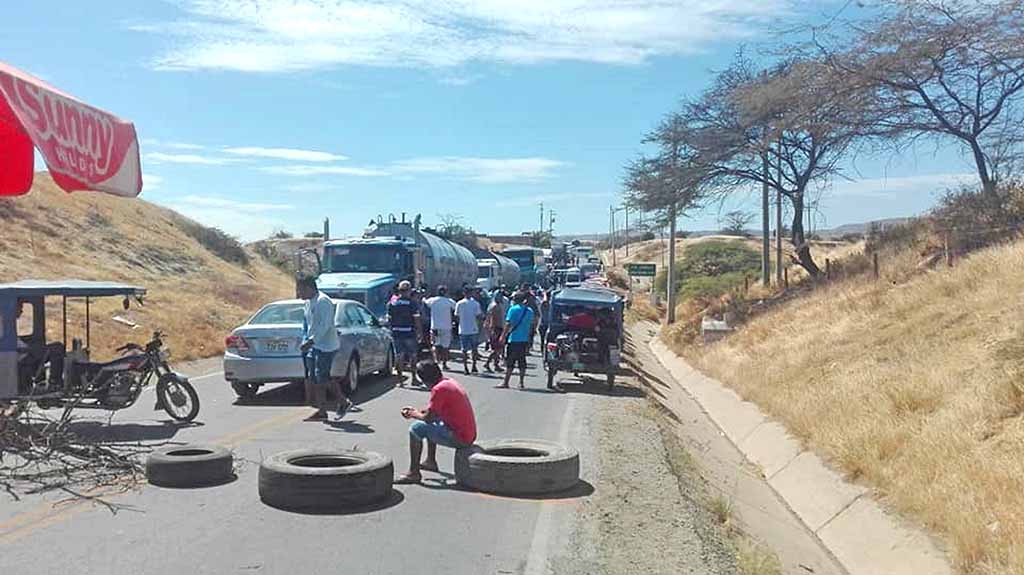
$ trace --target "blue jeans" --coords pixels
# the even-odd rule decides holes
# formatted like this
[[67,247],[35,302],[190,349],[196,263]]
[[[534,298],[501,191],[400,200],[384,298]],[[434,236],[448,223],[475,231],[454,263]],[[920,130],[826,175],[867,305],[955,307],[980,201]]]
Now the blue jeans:
[[331,370],[337,350],[326,352],[312,348],[304,357],[305,366],[311,383],[321,385],[329,383],[331,375]]
[[421,440],[425,439],[433,443],[447,447],[457,449],[468,446],[460,442],[455,437],[451,429],[440,420],[426,421],[418,420],[411,424],[409,431],[410,435]]

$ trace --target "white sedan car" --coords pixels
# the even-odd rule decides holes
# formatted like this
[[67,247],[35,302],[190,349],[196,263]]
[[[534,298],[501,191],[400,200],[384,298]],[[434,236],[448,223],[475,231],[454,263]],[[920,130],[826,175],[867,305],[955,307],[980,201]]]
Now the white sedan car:
[[[275,301],[263,307],[243,325],[237,328],[226,338],[223,362],[225,378],[240,398],[247,399],[255,396],[260,386],[267,383],[288,382],[302,382],[306,375],[300,348],[304,330],[303,299]],[[389,330],[382,326],[366,307],[355,301],[339,299],[333,301],[336,307],[335,320],[342,345],[335,357],[331,372],[333,377],[341,379],[349,393],[357,390],[361,376],[376,372],[391,374],[395,356],[394,345]]]

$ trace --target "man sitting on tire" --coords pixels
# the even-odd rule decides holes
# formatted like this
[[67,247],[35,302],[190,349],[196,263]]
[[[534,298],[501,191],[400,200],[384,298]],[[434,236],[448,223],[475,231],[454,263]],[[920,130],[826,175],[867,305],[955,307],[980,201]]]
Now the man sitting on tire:
[[[417,420],[410,426],[410,464],[408,472],[395,479],[396,484],[417,484],[422,480],[421,470],[437,472],[436,448],[438,444],[455,449],[470,447],[476,439],[476,426],[474,412],[465,390],[453,379],[445,379],[438,365],[430,360],[417,363],[416,372],[421,383],[431,390],[427,410],[419,410],[412,407],[403,407],[401,413],[404,418]],[[423,446],[423,439],[427,441],[427,458],[420,462]]]

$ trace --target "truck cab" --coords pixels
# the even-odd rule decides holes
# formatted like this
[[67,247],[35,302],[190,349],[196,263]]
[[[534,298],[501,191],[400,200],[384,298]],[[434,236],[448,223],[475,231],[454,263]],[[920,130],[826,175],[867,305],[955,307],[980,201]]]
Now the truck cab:
[[318,278],[318,287],[326,294],[335,298],[355,300],[368,307],[375,316],[382,319],[386,314],[387,304],[395,284],[404,279],[413,279],[415,275],[414,259],[416,255],[416,247],[414,243],[398,238],[357,238],[324,242],[320,274]]
[[477,259],[478,270],[476,286],[489,291],[501,285],[502,281],[502,275],[500,267],[496,259]]

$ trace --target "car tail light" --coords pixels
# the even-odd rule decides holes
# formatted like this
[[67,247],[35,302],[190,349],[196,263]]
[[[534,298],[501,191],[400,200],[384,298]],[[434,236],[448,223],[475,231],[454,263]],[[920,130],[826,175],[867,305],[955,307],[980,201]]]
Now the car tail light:
[[245,352],[250,350],[249,344],[243,336],[239,335],[229,335],[225,341],[225,347],[229,349],[234,349],[241,352]]

